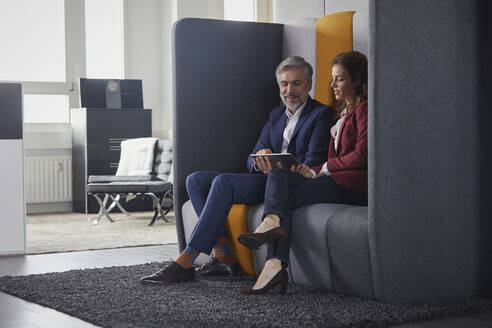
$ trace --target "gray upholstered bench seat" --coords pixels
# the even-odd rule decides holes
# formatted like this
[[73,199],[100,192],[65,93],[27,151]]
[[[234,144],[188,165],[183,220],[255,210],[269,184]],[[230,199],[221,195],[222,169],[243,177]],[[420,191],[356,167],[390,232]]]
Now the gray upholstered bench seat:
[[[368,236],[368,207],[337,204],[314,204],[297,209],[294,213],[293,227],[290,256],[289,274],[292,282],[303,285],[337,292],[349,295],[356,295],[369,298],[374,298]],[[198,219],[189,200],[183,204],[182,212],[185,235],[188,240]],[[251,208],[248,217],[248,226],[250,233],[260,224],[263,212],[263,204]],[[252,252],[256,273],[260,272],[264,264],[266,253],[266,245]],[[201,254],[198,263],[203,263],[208,260],[206,255]]]
[[149,193],[160,194],[172,189],[172,184],[167,181],[116,181],[118,182],[100,183],[89,183],[86,187],[86,191],[91,194],[104,193],[112,193],[116,194],[121,193]]
[[119,182],[128,182],[137,181],[141,182],[148,181],[157,181],[162,180],[150,175],[126,175],[128,176],[120,175],[92,175],[88,177],[88,183],[96,183]]

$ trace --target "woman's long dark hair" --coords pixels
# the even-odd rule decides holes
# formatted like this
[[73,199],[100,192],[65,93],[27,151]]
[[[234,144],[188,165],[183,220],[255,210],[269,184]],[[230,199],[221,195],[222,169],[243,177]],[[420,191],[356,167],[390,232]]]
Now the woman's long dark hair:
[[332,61],[332,66],[338,64],[342,65],[349,75],[353,83],[354,82],[361,81],[354,91],[354,100],[351,104],[344,102],[337,102],[335,109],[338,117],[339,117],[346,106],[348,111],[356,107],[362,102],[367,100],[368,65],[366,56],[361,53],[356,51],[339,53]]

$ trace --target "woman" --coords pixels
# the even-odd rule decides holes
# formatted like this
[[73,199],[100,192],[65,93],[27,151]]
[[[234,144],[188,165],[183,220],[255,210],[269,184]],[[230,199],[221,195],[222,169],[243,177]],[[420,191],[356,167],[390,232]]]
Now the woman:
[[333,81],[331,85],[337,102],[337,122],[332,128],[327,162],[317,167],[310,168],[303,164],[289,169],[275,169],[268,176],[265,198],[263,221],[253,233],[239,235],[238,240],[247,247],[256,249],[268,241],[267,260],[261,273],[252,289],[240,290],[244,294],[263,294],[280,283],[282,293],[286,292],[288,277],[286,269],[289,259],[290,239],[292,227],[292,213],[294,209],[314,203],[338,203],[358,205],[367,205],[367,58],[357,51],[338,54],[332,62],[332,73]]

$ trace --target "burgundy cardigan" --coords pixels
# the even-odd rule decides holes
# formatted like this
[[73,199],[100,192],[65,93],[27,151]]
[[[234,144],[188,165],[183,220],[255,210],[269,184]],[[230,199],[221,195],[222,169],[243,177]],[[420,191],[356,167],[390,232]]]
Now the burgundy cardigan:
[[[368,106],[367,101],[364,101],[346,115],[339,132],[338,146],[336,152],[334,146],[334,138],[331,136],[328,154],[327,167],[330,172],[333,179],[340,185],[349,189],[367,192],[368,186],[367,156],[368,144],[367,134],[368,120]],[[317,174],[321,170],[323,165],[312,168]]]

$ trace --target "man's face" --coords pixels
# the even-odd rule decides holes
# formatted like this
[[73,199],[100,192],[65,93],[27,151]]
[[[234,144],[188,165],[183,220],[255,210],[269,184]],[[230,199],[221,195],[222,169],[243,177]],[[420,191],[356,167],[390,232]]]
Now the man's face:
[[312,79],[307,79],[304,73],[304,69],[299,67],[289,67],[281,71],[277,80],[280,92],[280,96],[283,102],[286,106],[291,112],[295,112],[307,99],[312,86]]

